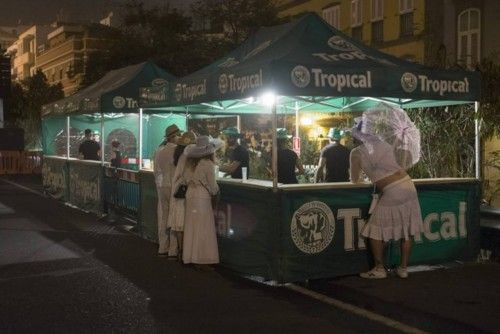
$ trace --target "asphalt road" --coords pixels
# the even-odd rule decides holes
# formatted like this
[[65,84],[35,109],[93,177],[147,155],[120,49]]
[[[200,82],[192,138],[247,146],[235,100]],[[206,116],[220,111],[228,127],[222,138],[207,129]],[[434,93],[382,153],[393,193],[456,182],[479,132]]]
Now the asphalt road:
[[156,257],[156,245],[111,225],[98,221],[95,216],[76,210],[54,200],[4,182],[0,178],[0,333],[306,333],[392,333],[398,330],[349,311],[337,308],[282,287],[270,287],[239,278],[223,271],[201,272],[191,267]]

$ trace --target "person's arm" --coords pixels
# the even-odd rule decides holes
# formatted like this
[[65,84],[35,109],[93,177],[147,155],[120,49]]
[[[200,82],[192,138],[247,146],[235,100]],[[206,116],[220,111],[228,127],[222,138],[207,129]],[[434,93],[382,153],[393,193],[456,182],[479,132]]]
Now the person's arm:
[[359,183],[360,182],[361,172],[361,157],[358,150],[352,150],[350,154],[350,178],[351,182],[355,183]]
[[296,167],[298,171],[296,174],[298,175],[301,175],[305,173],[301,159],[298,157],[297,156],[295,168]]
[[232,161],[232,162],[222,165],[219,170],[222,172],[226,173],[231,174],[237,170],[240,167],[241,163],[240,161]]
[[320,157],[317,170],[316,170],[314,178],[314,182],[316,183],[320,182],[324,180],[324,170],[326,163],[326,159],[322,157]]

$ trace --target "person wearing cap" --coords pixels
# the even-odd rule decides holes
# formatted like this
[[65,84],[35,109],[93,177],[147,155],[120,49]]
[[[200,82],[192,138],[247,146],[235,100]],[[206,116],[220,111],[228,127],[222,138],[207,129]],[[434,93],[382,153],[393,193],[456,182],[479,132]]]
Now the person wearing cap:
[[199,136],[196,140],[196,144],[187,146],[184,152],[187,158],[186,165],[183,175],[185,181],[187,185],[184,228],[183,251],[182,259],[185,264],[193,263],[204,269],[210,269],[206,265],[219,263],[219,258],[214,215],[211,197],[219,193],[219,188],[215,178],[215,158],[214,154],[216,150],[223,146],[223,142],[218,139],[211,139],[206,136]]
[[172,182],[175,170],[174,159],[174,153],[176,146],[176,142],[181,132],[177,125],[173,124],[166,128],[165,133],[165,139],[155,153],[153,171],[154,173],[158,199],[157,210],[158,234],[158,241],[159,245],[158,252],[158,256],[167,256],[169,247],[169,232],[167,229],[167,224],[168,214],[172,189]]
[[361,144],[351,151],[350,160],[350,166],[351,182],[357,183],[362,181],[362,172],[367,175],[380,194],[376,194],[370,206],[370,218],[360,232],[361,236],[369,239],[369,246],[374,259],[374,267],[370,270],[359,275],[363,278],[370,279],[383,279],[388,276],[384,265],[384,243],[391,240],[400,241],[400,249],[401,255],[400,264],[395,271],[397,276],[404,279],[408,277],[407,267],[412,248],[412,237],[424,231],[421,210],[416,189],[412,180],[398,162],[394,151],[394,147],[366,129],[363,129],[363,121],[359,119],[351,131],[352,136]]
[[249,164],[249,154],[247,149],[242,146],[238,143],[238,138],[242,137],[237,128],[233,127],[230,127],[223,130],[222,133],[226,139],[227,148],[229,149],[229,158],[230,162],[220,167],[220,171],[231,175],[232,178],[238,179],[242,179],[242,169],[243,167],[247,168],[247,175],[250,175]]
[[286,128],[277,128],[277,142],[278,148],[277,152],[278,170],[278,182],[285,184],[297,184],[298,182],[296,175],[296,170],[298,170],[298,174],[304,174],[304,169],[299,157],[294,151],[289,148],[289,140],[291,137],[287,132]]
[[343,134],[341,130],[337,128],[330,128],[330,129],[327,135],[331,142],[320,151],[320,158],[314,179],[315,183],[322,182],[349,182],[349,162],[350,150],[341,144],[340,140]]
[[173,196],[180,185],[185,184],[184,173],[187,156],[183,154],[187,146],[196,143],[196,135],[191,131],[187,131],[178,139],[174,154],[174,159],[175,171],[172,183],[172,192],[167,222],[167,228],[170,229],[170,243],[168,253],[169,258],[181,260],[182,255],[185,207],[185,198],[176,198]]
[[79,149],[79,158],[85,160],[93,160],[100,161],[100,146],[98,142],[94,140],[92,131],[91,129],[87,129],[84,131],[85,137],[84,141],[80,144]]

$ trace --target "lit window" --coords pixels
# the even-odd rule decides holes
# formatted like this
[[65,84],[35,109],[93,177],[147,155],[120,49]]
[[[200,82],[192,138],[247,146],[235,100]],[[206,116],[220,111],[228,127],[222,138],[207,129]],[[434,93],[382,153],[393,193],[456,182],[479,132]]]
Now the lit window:
[[372,0],[371,3],[371,19],[372,21],[376,21],[383,20],[383,0]]
[[333,6],[323,9],[322,16],[323,14],[323,19],[329,24],[334,27],[338,29],[340,29],[340,5],[335,5],[337,6]]
[[351,0],[351,27],[357,27],[362,25],[362,0]]
[[460,13],[458,17],[457,32],[457,51],[457,58],[458,62],[470,68],[474,67],[479,62],[480,56],[480,13],[479,9],[469,9]]

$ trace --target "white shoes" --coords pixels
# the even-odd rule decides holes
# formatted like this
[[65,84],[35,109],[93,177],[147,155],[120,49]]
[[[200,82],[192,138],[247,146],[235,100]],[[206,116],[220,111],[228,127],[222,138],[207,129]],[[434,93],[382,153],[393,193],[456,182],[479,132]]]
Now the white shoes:
[[407,268],[397,267],[395,271],[397,276],[400,278],[404,279],[408,278],[408,273]]
[[374,267],[374,268],[369,271],[362,273],[360,273],[360,277],[362,278],[369,279],[382,279],[387,278],[387,273],[385,269],[383,268]]

